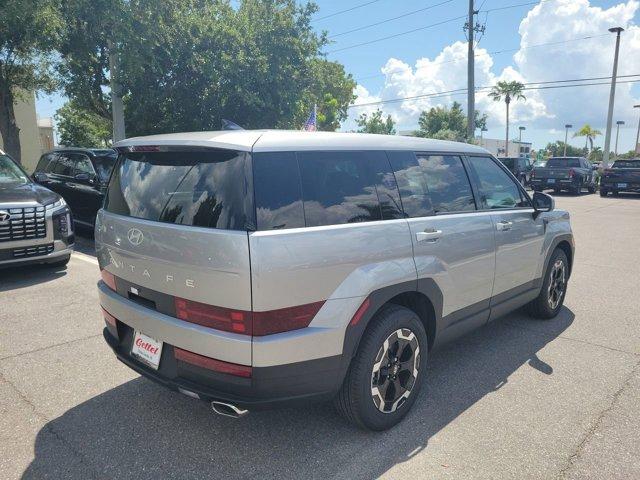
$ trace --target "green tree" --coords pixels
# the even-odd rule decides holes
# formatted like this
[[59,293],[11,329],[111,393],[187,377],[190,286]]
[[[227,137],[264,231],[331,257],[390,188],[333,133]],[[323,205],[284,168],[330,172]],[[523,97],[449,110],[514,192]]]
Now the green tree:
[[[549,157],[553,157],[564,156],[565,143],[559,140],[552,143],[548,143],[545,149]],[[567,156],[586,156],[587,153],[586,148],[580,148],[567,144],[566,149]]]
[[[415,136],[448,140],[461,142],[473,140],[467,138],[467,118],[459,102],[453,102],[451,108],[438,106],[430,109],[421,113],[418,121],[419,125],[419,130],[415,132]],[[480,115],[478,111],[475,111],[475,117],[474,121],[476,128],[486,127],[487,115],[485,114]]]
[[317,34],[309,22],[316,9],[315,3],[299,5],[293,0],[242,0],[237,7],[232,7],[228,0],[186,0],[182,1],[142,0],[131,2],[120,0],[74,0],[65,3],[69,11],[60,72],[65,74],[65,92],[82,106],[108,119],[110,112],[108,90],[110,44],[120,63],[119,79],[123,89],[127,135],[138,135],[177,131],[219,129],[222,118],[227,118],[246,128],[300,128],[314,103],[318,105],[319,129],[334,130],[346,118],[347,106],[352,102],[355,83],[339,63],[327,61],[319,53],[327,41],[325,34]]
[[87,110],[78,106],[75,101],[69,101],[56,112],[55,118],[59,135],[59,140],[61,144],[66,146],[87,147],[105,147],[110,146],[111,142],[112,125],[110,121],[92,111]]
[[507,157],[509,150],[509,122],[510,104],[512,99],[519,100],[526,100],[526,98],[523,94],[524,86],[521,82],[513,81],[509,82],[505,81],[499,81],[491,90],[488,97],[495,101],[500,101],[504,100],[506,107],[506,128],[505,139],[506,143],[505,150]]
[[359,127],[358,132],[363,133],[394,135],[396,135],[395,124],[390,114],[383,120],[383,112],[378,109],[370,115],[364,113],[355,121]]
[[588,156],[588,160],[591,162],[602,162],[603,156],[603,151],[601,147],[593,147]]
[[587,141],[592,151],[595,145],[593,145],[595,137],[601,135],[601,131],[592,128],[589,124],[585,124],[582,128],[573,135],[575,139],[575,137],[585,137],[585,150],[587,147]]
[[21,150],[19,137],[20,129],[16,122],[14,105],[24,96],[31,95],[33,91],[52,91],[56,85],[52,68],[53,52],[58,40],[60,23],[58,13],[52,0],[5,0],[0,3],[0,132],[6,150],[16,161],[21,162]]

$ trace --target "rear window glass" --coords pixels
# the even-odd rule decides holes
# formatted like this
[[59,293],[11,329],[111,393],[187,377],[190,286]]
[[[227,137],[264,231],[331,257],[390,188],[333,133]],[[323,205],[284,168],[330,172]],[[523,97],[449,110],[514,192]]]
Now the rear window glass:
[[619,160],[614,162],[612,166],[612,168],[640,168],[640,159],[638,160]]
[[109,185],[105,208],[108,212],[149,220],[184,225],[232,230],[254,230],[253,197],[248,153],[222,150],[202,151],[130,152],[120,156]]
[[547,161],[546,167],[549,168],[554,167],[559,168],[564,168],[579,167],[581,166],[579,158],[552,158]]
[[257,153],[253,155],[254,188],[255,194],[257,226],[258,230],[265,230],[304,227],[305,225],[300,176],[295,152],[277,152],[275,153]]
[[[299,152],[298,157],[301,172],[306,226],[319,226],[372,221],[390,218],[398,218],[402,215],[395,181],[384,152]],[[378,189],[382,198],[382,203],[378,198]]]
[[501,158],[499,159],[508,169],[512,170],[514,167],[515,163],[515,159],[511,158]]

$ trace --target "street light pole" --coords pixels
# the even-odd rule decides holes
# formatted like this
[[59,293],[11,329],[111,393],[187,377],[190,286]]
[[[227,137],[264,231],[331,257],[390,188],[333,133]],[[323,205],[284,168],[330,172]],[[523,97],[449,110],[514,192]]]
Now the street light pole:
[[565,137],[564,148],[564,152],[563,156],[566,157],[567,155],[567,150],[568,132],[571,127],[572,129],[572,124],[565,124]]
[[619,130],[620,126],[625,124],[625,122],[623,121],[617,121],[616,123],[617,127],[616,136],[615,146],[614,153],[615,158],[619,157],[618,156],[618,146]]
[[519,128],[519,143],[523,142],[522,141],[522,132],[527,129],[525,128],[527,127],[521,126]]
[[613,114],[615,98],[615,94],[617,75],[618,61],[621,32],[625,30],[621,27],[609,28],[609,32],[616,33],[616,39],[614,59],[612,78],[607,119],[607,124],[605,136],[605,142],[603,156],[602,167],[603,169],[608,168],[609,157]]
[[[640,154],[640,119],[639,117],[638,126],[636,137],[636,141],[634,151],[639,154]],[[634,108],[639,108],[640,110],[640,104],[636,105],[634,105]]]

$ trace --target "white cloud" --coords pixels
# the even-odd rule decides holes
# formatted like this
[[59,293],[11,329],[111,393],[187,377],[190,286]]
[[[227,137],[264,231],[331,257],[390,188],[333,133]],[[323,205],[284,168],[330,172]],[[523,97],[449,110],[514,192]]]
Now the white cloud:
[[[516,80],[526,83],[553,80],[611,76],[615,35],[607,32],[611,26],[626,26],[622,39],[618,75],[640,73],[640,27],[631,23],[640,6],[639,0],[630,0],[607,9],[591,6],[590,0],[556,0],[539,3],[529,11],[519,26],[520,49],[513,57],[513,64],[499,72],[495,72],[493,59],[483,47],[476,50],[476,86],[494,85],[498,80]],[[381,69],[385,77],[383,88],[374,93],[359,85],[356,89],[357,103],[368,103],[385,99],[423,95],[466,88],[467,44],[459,41],[445,47],[434,59],[421,58],[412,66],[396,58],[390,58]],[[511,117],[514,122],[525,122],[533,128],[561,130],[565,123],[581,124],[588,123],[600,127],[605,124],[609,89],[608,85],[573,88],[530,90],[526,92],[527,101],[512,103]],[[450,105],[454,100],[466,105],[466,95],[445,95],[380,105],[384,112],[392,115],[400,127],[415,127],[421,111],[437,105]],[[639,102],[632,95],[632,84],[620,83],[617,90],[615,119],[632,121],[634,113],[629,106]],[[486,92],[479,92],[476,96],[477,109],[489,113],[489,127],[504,125],[504,103],[488,100]],[[351,120],[363,112],[375,110],[378,106],[351,108]],[[537,47],[535,45],[559,42],[604,34],[597,38]]]

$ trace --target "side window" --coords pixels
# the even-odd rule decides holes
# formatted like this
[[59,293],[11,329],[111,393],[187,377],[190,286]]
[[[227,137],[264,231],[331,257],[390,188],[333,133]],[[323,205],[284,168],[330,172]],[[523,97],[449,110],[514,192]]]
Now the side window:
[[475,178],[477,183],[480,196],[481,208],[489,209],[528,207],[529,203],[521,194],[520,187],[489,157],[469,157],[469,161]]
[[295,152],[276,152],[274,153],[257,153],[253,155],[253,169],[257,224],[257,230],[266,230],[301,227],[305,225],[300,176]]
[[395,175],[405,215],[411,218],[428,216],[433,214],[433,210],[428,193],[426,177],[413,152],[391,151],[388,154],[391,165]]
[[58,159],[53,168],[52,173],[59,175],[72,177],[74,174],[74,163],[68,155],[64,154],[59,154]]
[[73,176],[81,173],[85,173],[91,175],[96,175],[90,159],[86,156],[81,154],[71,154],[70,156],[74,163],[74,171]]
[[384,152],[358,152],[345,151],[341,152],[301,152],[297,154],[301,173],[306,226],[320,226],[379,220],[383,219],[376,189],[377,178],[372,166],[371,156],[377,154],[386,159]]
[[475,210],[476,208],[469,180],[460,157],[449,155],[428,155],[417,153],[417,160],[425,175],[429,196],[435,213],[462,212]]
[[35,172],[49,172],[55,158],[55,154],[44,154],[40,159],[35,170]]

